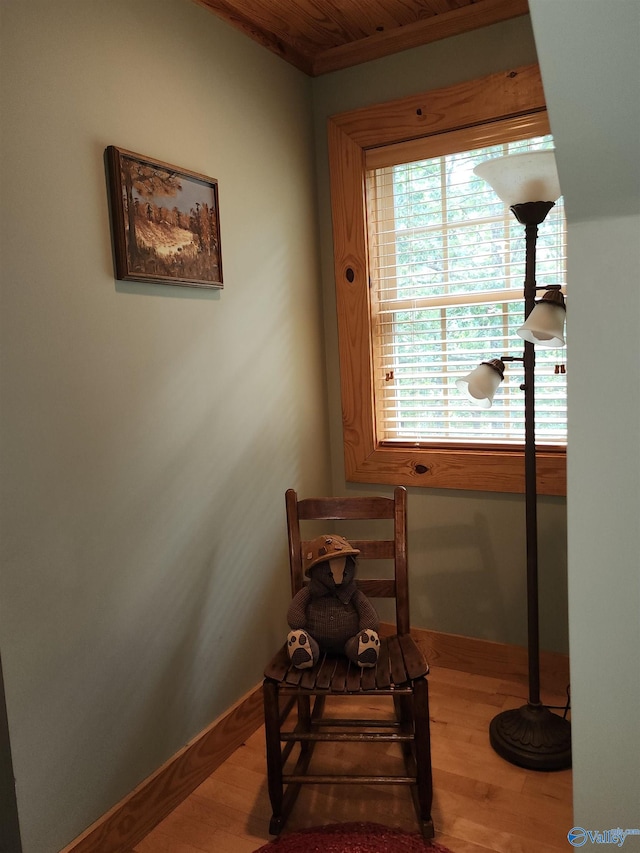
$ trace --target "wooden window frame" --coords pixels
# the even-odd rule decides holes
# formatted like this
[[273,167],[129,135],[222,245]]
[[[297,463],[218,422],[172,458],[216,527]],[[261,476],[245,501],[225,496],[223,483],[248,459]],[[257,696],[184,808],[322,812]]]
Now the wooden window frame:
[[[524,491],[524,447],[439,445],[431,442],[389,446],[377,441],[375,423],[365,189],[366,153],[372,149],[453,131],[463,132],[488,123],[521,119],[526,126],[527,116],[536,116],[536,126],[546,107],[538,65],[530,65],[414,96],[333,116],[328,121],[336,293],[346,481],[437,488],[519,493]],[[537,448],[537,494],[566,495],[566,452],[564,448]]]

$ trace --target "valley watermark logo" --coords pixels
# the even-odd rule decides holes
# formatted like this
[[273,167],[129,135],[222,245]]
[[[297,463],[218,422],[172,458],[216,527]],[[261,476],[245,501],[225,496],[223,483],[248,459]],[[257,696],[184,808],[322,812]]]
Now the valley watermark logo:
[[602,831],[587,830],[581,827],[573,827],[569,832],[567,836],[569,842],[572,846],[577,848],[585,846],[587,843],[596,844],[607,844],[622,847],[627,837],[633,835],[640,836],[640,829],[621,829],[620,827],[610,830]]

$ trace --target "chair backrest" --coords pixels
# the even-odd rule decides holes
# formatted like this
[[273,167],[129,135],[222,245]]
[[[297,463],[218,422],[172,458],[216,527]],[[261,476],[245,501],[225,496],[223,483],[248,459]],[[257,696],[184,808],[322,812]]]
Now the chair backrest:
[[[372,560],[377,559],[392,560],[394,565],[394,578],[376,578],[356,579],[359,587],[369,597],[395,598],[397,634],[408,634],[410,629],[408,588],[406,488],[396,486],[393,498],[379,497],[342,497],[298,499],[295,490],[289,489],[286,493],[286,504],[292,589],[293,596],[302,588],[305,582],[302,559],[308,539],[302,539],[300,521],[347,521],[389,519],[393,520],[393,539],[357,539],[345,534],[349,542],[360,551],[360,559]],[[342,528],[335,531],[327,527],[321,533],[342,532]]]

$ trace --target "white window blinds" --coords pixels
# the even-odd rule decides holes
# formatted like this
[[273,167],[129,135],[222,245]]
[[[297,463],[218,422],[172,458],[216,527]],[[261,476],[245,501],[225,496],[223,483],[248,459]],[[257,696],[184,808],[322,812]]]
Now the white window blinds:
[[[551,136],[528,139],[417,161],[367,170],[367,175],[374,379],[378,442],[520,444],[524,435],[524,407],[521,364],[510,363],[490,411],[472,408],[455,388],[455,380],[486,360],[503,355],[521,356],[523,343],[515,331],[523,323],[524,228],[484,181],[473,174],[473,167],[484,159],[518,151],[552,147]],[[566,379],[564,350],[536,350],[536,436],[538,445],[563,445],[566,441]],[[565,226],[561,199],[539,228],[536,276],[538,285],[565,284]]]

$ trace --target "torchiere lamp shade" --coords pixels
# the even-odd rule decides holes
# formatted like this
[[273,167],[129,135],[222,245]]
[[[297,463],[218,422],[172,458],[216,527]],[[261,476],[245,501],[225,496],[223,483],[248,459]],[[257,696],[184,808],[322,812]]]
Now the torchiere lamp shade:
[[541,347],[550,348],[557,348],[565,346],[564,331],[566,312],[563,294],[558,290],[553,290],[545,293],[542,299],[537,302],[522,327],[517,330],[517,334],[524,340]]
[[491,407],[494,394],[504,377],[504,363],[499,359],[493,359],[488,362],[483,362],[466,376],[456,380],[456,387],[463,393],[478,407],[487,409]]
[[555,153],[553,149],[513,154],[484,161],[475,167],[474,173],[486,181],[493,189],[503,202],[510,206],[523,203],[540,201],[555,202],[561,194],[555,158]]

